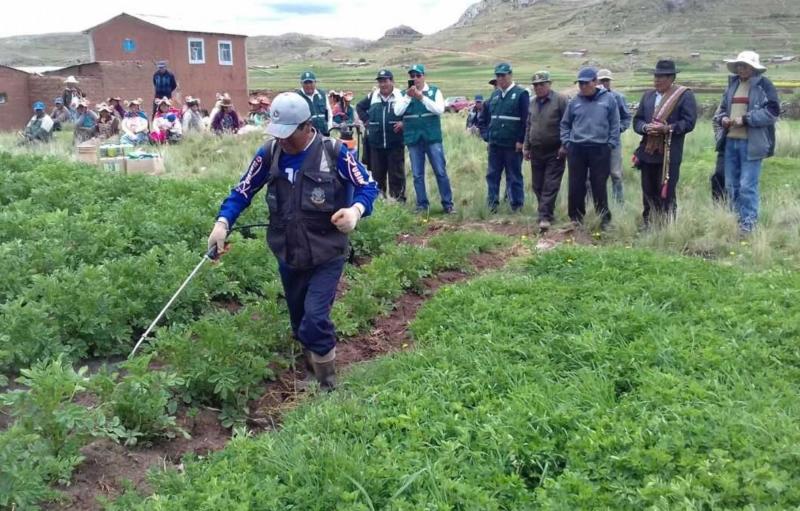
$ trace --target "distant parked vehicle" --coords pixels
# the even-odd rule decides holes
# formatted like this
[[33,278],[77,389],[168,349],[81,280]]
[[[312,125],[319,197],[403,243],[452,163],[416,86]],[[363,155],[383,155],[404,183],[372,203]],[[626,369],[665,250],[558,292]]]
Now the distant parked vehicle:
[[462,96],[457,96],[453,97],[449,97],[445,99],[445,112],[450,112],[455,113],[459,112],[464,109],[469,107],[472,103],[466,97]]

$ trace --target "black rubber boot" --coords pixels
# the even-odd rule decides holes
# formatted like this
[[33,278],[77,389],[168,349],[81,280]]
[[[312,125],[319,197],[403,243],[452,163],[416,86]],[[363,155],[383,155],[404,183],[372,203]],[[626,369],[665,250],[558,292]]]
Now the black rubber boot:
[[326,354],[321,356],[311,352],[311,363],[313,367],[313,372],[316,379],[319,383],[321,389],[327,391],[333,390],[336,385],[335,354],[335,347]]

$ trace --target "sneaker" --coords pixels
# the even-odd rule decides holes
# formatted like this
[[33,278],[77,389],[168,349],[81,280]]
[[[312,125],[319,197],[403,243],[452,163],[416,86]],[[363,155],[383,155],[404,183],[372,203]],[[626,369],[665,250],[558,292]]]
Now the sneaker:
[[429,211],[428,207],[423,207],[417,206],[415,209],[415,213],[419,215],[426,215],[430,212]]
[[444,207],[443,211],[445,215],[450,215],[455,213],[455,208],[452,206],[446,206],[448,207]]
[[551,222],[549,220],[543,219],[538,222],[538,226],[541,231],[545,231],[549,230],[551,226]]

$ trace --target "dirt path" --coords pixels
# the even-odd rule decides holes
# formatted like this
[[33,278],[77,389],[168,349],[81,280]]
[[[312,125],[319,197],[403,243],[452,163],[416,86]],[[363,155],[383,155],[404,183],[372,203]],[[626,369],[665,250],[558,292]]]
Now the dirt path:
[[[83,447],[82,452],[85,459],[74,472],[71,485],[61,489],[66,497],[61,502],[45,506],[45,510],[98,511],[103,508],[95,499],[100,496],[112,499],[119,495],[126,480],[142,492],[150,491],[146,479],[147,470],[153,466],[180,468],[183,455],[192,453],[203,456],[223,448],[229,440],[231,432],[220,425],[216,411],[203,407],[195,417],[189,417],[184,410],[178,417],[178,424],[191,434],[191,439],[178,438],[162,441],[147,447],[125,447],[108,440],[100,440]],[[534,226],[502,221],[476,223],[454,224],[433,221],[422,235],[401,235],[397,242],[425,246],[432,237],[445,232],[469,230],[489,232],[506,235],[517,239],[510,249],[478,254],[470,259],[471,271],[445,271],[424,280],[422,293],[407,292],[398,299],[392,312],[377,319],[369,332],[341,342],[337,347],[337,367],[343,373],[348,366],[366,361],[394,352],[413,349],[414,343],[407,328],[420,308],[440,287],[468,280],[483,273],[501,268],[512,258],[530,253],[526,237],[535,237]],[[308,397],[303,384],[306,376],[303,365],[298,361],[296,365],[280,374],[277,379],[266,384],[262,397],[251,403],[248,427],[255,432],[278,428],[283,413]],[[591,243],[590,237],[569,231],[556,231],[543,236],[539,240],[551,240],[553,246],[562,243]]]

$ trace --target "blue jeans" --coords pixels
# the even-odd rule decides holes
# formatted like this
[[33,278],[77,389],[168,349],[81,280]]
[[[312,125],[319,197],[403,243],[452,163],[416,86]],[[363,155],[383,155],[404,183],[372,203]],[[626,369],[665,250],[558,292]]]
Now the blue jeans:
[[506,180],[510,203],[512,210],[518,210],[524,206],[524,189],[522,171],[522,153],[516,151],[515,147],[503,147],[492,144],[488,145],[488,169],[486,177],[488,192],[487,205],[493,212],[497,209],[499,202],[499,191],[503,170],[506,170]]
[[293,335],[305,348],[321,356],[327,354],[336,344],[336,333],[330,314],[336,292],[337,285],[344,268],[345,258],[341,257],[309,269],[294,269],[279,260],[279,270],[288,307]]
[[748,141],[744,139],[737,139],[727,138],[725,148],[725,182],[728,195],[732,206],[738,217],[740,228],[744,231],[752,231],[758,219],[759,201],[759,181],[762,164],[762,160],[749,160],[747,156],[748,150]]
[[415,144],[407,146],[411,165],[414,186],[416,194],[416,205],[418,209],[429,209],[429,203],[426,191],[425,176],[425,157],[426,154],[435,174],[442,205],[445,210],[452,209],[453,205],[452,192],[446,170],[446,163],[442,142],[430,143],[422,141]]

